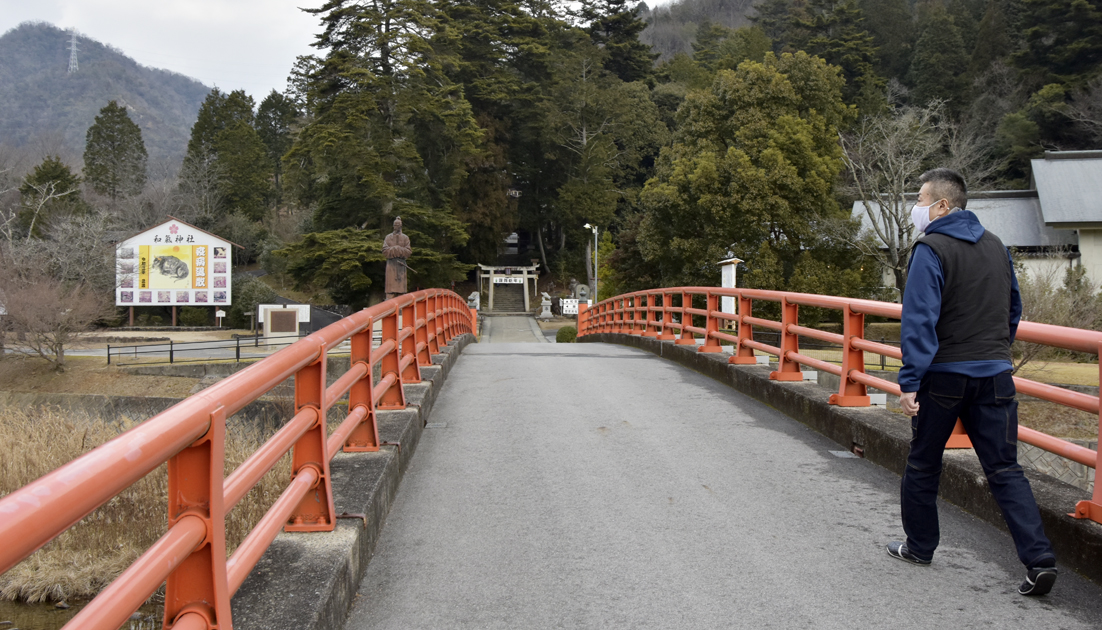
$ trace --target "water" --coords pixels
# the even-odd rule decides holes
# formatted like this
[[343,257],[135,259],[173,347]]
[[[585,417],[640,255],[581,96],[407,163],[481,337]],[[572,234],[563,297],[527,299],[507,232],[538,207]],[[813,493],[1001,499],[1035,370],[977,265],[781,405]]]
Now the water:
[[[52,603],[30,604],[6,601],[0,601],[0,630],[58,630],[71,620],[87,602],[72,603],[69,609],[59,609]],[[164,607],[158,604],[148,604],[139,609],[140,619],[129,621],[121,626],[121,630],[160,630]]]

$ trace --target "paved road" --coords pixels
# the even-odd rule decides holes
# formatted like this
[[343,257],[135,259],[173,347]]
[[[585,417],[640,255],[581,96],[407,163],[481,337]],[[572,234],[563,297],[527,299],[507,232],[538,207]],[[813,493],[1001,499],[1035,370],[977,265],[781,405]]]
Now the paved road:
[[943,543],[931,567],[915,567],[886,556],[884,544],[900,536],[897,476],[862,459],[837,457],[839,446],[791,419],[703,376],[642,351],[603,344],[480,344],[467,347],[443,388],[358,593],[347,629],[690,628],[1096,628],[1102,626],[1102,589],[1066,571],[1052,593],[1042,599],[1023,598],[1014,592],[1023,574],[1007,534],[952,507],[942,506]]
[[527,316],[485,316],[483,320],[482,343],[544,343],[548,341],[533,317]]

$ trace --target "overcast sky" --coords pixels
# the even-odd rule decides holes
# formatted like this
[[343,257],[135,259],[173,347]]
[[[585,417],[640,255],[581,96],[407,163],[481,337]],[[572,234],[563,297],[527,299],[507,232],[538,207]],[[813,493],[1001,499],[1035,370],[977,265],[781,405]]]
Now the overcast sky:
[[[272,89],[284,92],[288,74],[297,56],[316,52],[309,45],[319,28],[319,20],[298,8],[322,6],[322,0],[0,0],[0,35],[26,21],[46,21],[64,29],[75,28],[82,35],[119,49],[142,65],[169,70],[194,78],[209,86],[228,91],[243,89],[259,103]],[[650,0],[649,6],[665,5],[669,0]]]
[[285,91],[287,77],[296,57],[315,52],[309,45],[318,29],[319,20],[297,8],[320,6],[324,0],[173,0],[166,2],[155,0],[0,0],[0,34],[26,21],[46,21],[64,29],[75,28],[82,35],[119,49],[142,65],[169,70],[194,78],[211,87],[217,86],[224,91],[243,89],[259,102],[273,89]]

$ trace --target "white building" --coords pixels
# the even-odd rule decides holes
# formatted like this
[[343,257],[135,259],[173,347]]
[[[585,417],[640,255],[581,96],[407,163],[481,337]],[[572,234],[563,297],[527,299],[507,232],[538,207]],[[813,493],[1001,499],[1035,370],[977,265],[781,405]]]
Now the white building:
[[[1063,277],[1062,267],[1083,265],[1096,290],[1102,287],[1102,174],[1102,151],[1075,151],[1071,152],[1046,152],[1044,159],[1032,160],[1034,189],[1014,191],[982,191],[969,193],[967,209],[975,213],[984,227],[998,236],[1007,247],[1013,248],[1016,262],[1020,262],[1031,275],[1051,275],[1058,283]],[[863,201],[856,201],[852,210],[854,217],[860,219],[864,228],[870,227]],[[887,271],[884,277],[884,286],[894,286],[893,276]],[[913,203],[917,197],[916,193],[907,195],[908,203]]]

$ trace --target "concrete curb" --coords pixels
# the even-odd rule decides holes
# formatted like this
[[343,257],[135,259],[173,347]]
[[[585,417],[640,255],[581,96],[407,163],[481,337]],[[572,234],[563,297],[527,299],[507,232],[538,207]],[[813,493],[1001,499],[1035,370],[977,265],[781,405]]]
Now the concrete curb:
[[231,601],[235,629],[246,630],[275,628],[322,629],[342,627],[395,497],[402,475],[408,466],[434,402],[450,370],[465,346],[475,341],[472,335],[460,335],[433,357],[434,366],[422,368],[423,383],[406,386],[407,410],[378,412],[379,434],[384,445],[378,453],[338,453],[330,463],[336,514],[348,513],[349,517],[338,520],[334,531],[327,533],[280,533]]
[[[911,432],[909,423],[900,415],[877,408],[846,408],[828,405],[828,396],[836,391],[811,382],[788,383],[769,380],[769,367],[729,365],[727,353],[698,353],[695,348],[638,336],[610,333],[597,333],[578,338],[578,342],[603,342],[639,348],[676,362],[712,378],[773,407],[830,438],[847,450],[861,446],[867,459],[901,475],[908,452]],[[1089,498],[1088,493],[1056,479],[1027,469],[1026,473],[1040,508],[1046,533],[1054,545],[1060,566],[1072,569],[1102,585],[1102,524],[1068,517],[1077,501]],[[991,496],[980,464],[972,450],[952,450],[945,453],[939,497],[1006,531],[1001,512]]]

